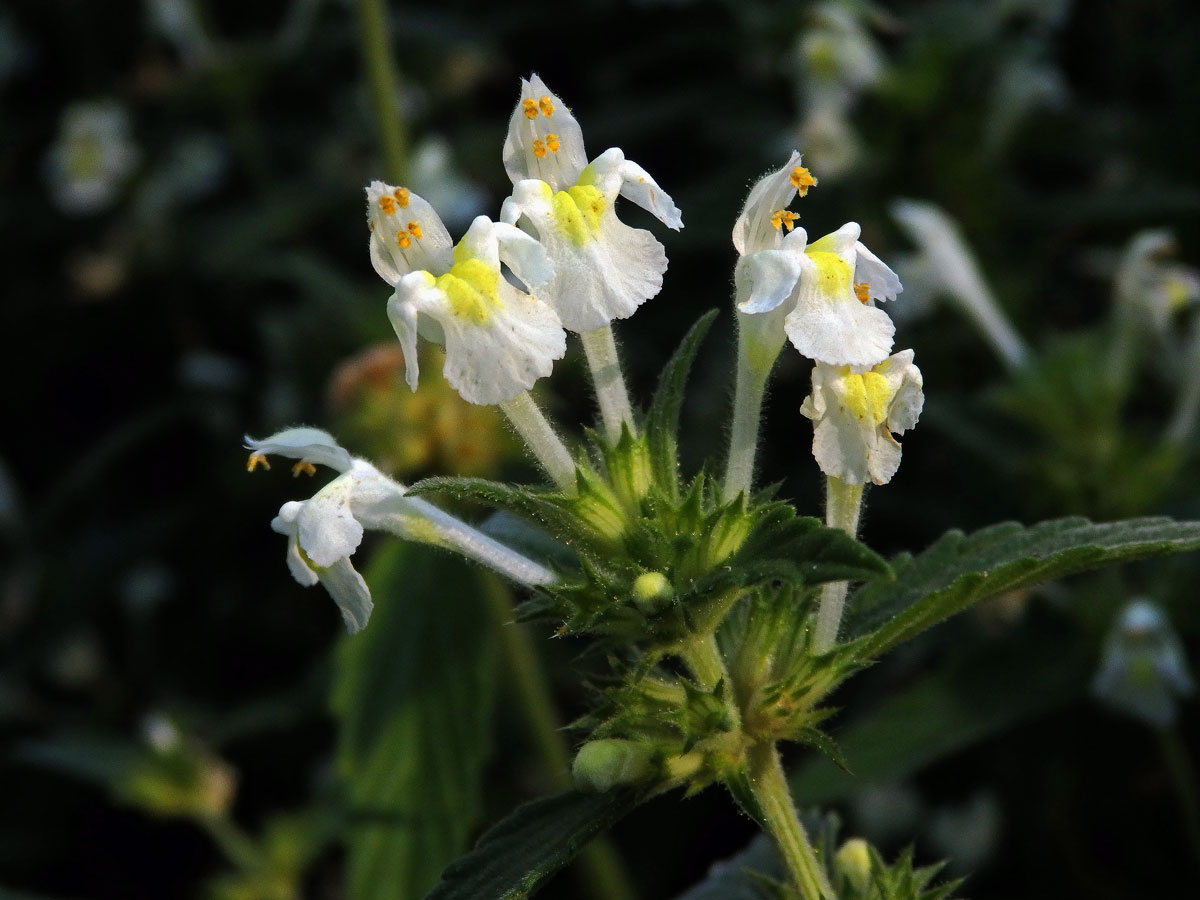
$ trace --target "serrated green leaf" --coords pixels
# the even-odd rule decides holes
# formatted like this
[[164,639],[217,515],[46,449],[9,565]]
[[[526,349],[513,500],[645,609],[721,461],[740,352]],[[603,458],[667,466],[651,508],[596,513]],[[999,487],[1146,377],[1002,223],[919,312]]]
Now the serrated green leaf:
[[524,804],[484,834],[471,852],[449,865],[442,874],[442,880],[427,896],[426,900],[520,900],[528,897],[549,878],[565,865],[593,838],[631,811],[639,802],[639,795],[631,790],[614,790],[594,795],[572,791]]
[[1200,548],[1200,522],[1177,522],[1163,516],[1095,525],[1082,517],[1055,520],[1028,527],[1013,523],[995,525],[967,536],[957,531],[949,532],[916,558],[903,558],[894,563],[895,581],[870,583],[854,594],[848,604],[845,632],[858,642],[856,650],[862,659],[873,659],[929,627],[992,595],[1096,567],[1192,550]]
[[714,308],[701,316],[691,327],[662,371],[646,420],[646,432],[649,442],[655,479],[661,486],[676,486],[678,481],[677,436],[679,416],[686,380],[699,347],[719,312]]
[[370,624],[362,633],[342,639],[332,703],[339,722],[337,762],[350,807],[348,894],[358,900],[411,900],[434,885],[443,866],[464,851],[481,815],[481,772],[487,753],[492,695],[492,641],[479,576],[456,559],[417,545],[393,543],[379,548],[366,574],[376,605]]

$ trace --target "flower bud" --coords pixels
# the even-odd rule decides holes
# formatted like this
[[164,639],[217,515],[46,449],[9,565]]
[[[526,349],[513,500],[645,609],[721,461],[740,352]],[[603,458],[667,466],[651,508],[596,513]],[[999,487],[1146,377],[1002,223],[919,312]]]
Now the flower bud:
[[584,744],[576,755],[572,768],[573,778],[578,788],[587,791],[603,792],[619,785],[634,784],[648,780],[653,773],[652,748],[634,741],[619,739],[598,739]]
[[633,601],[640,611],[647,615],[651,615],[658,612],[667,605],[674,594],[673,588],[670,582],[664,574],[656,571],[643,573],[635,579],[632,587]]
[[870,849],[868,843],[863,838],[854,838],[845,842],[836,853],[834,863],[837,874],[848,882],[857,895],[865,892],[869,882],[871,869]]

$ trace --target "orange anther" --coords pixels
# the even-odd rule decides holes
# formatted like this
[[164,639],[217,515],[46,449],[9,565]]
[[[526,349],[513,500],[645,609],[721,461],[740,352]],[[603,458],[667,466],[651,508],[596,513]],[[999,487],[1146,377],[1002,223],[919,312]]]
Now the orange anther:
[[560,147],[559,141],[556,134],[551,133],[547,133],[546,138],[546,147],[552,154],[558,151]]
[[543,96],[538,102],[538,106],[542,114],[548,117],[553,115],[555,108],[551,99],[549,96]]
[[792,172],[789,181],[797,189],[799,196],[804,197],[807,193],[809,188],[818,184],[817,179],[811,175],[810,171],[804,167],[795,167]]
[[394,196],[396,200],[401,208],[407,208],[410,203],[410,193],[408,189],[401,186],[394,191]]
[[400,247],[406,249],[410,247],[412,240],[408,232],[404,230],[399,230],[396,234],[397,241]]
[[528,119],[535,119],[538,115],[537,103],[531,98],[527,98],[522,101],[523,112]]
[[536,158],[543,159],[546,155],[546,148],[544,142],[541,140],[533,140],[533,152]]
[[773,227],[777,230],[784,228],[789,232],[793,230],[795,223],[799,217],[798,215],[785,209],[780,209],[772,213],[770,221]]
[[308,461],[302,460],[292,466],[292,471],[293,477],[297,477],[303,473],[312,476],[316,474],[316,468],[314,464]]
[[410,221],[407,225],[407,229],[413,238],[420,239],[423,235],[421,227],[417,221]]
[[247,463],[247,471],[251,472],[255,471],[257,467],[261,465],[265,470],[270,470],[270,465],[267,457],[263,454],[256,452],[250,454]]
[[385,195],[379,198],[379,205],[385,214],[391,215],[395,213],[396,209],[396,201],[393,197]]
[[870,300],[870,288],[869,284],[865,282],[855,283],[853,287],[856,298],[862,303],[865,304]]

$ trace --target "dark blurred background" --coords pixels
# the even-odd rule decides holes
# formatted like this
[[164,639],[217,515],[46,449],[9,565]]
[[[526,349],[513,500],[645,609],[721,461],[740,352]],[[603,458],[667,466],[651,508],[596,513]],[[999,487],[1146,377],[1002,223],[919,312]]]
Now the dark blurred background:
[[[530,3],[389,3],[407,143],[404,172],[384,172],[364,73],[356,5],[345,0],[32,0],[0,3],[0,151],[5,409],[0,472],[0,898],[419,898],[441,866],[517,802],[554,789],[525,735],[497,638],[496,591],[454,561],[369,542],[356,560],[371,571],[380,613],[355,648],[323,590],[301,590],[284,568],[284,540],[267,526],[282,501],[310,495],[285,469],[246,474],[241,439],[300,422],[324,427],[407,482],[434,473],[536,478],[493,410],[466,407],[441,380],[435,355],[424,360],[421,391],[410,396],[384,306],[389,293],[367,261],[362,188],[373,177],[406,183],[432,201],[456,234],[479,212],[496,216],[508,188],[499,151],[520,78],[535,70],[574,109],[592,155],[619,145],[676,198],[687,228],[671,234],[631,207],[622,216],[659,234],[671,261],[663,291],[618,331],[635,395],[644,401],[677,340],[705,309],[723,310],[693,375],[682,444],[690,466],[721,456],[732,388],[731,229],[751,182],[797,147],[821,183],[796,207],[813,238],[856,219],[868,246],[905,273],[908,290],[890,310],[925,376],[927,407],[894,482],[869,494],[864,539],[886,553],[923,548],[946,529],[1075,514],[1101,519],[1155,513],[1200,519],[1191,387],[1200,376],[1194,261],[1200,260],[1200,7],[1180,0],[935,0],[894,4],[581,0],[569,7]],[[1105,707],[1088,690],[1114,616],[1141,595],[1164,608],[1194,660],[1200,633],[1194,557],[1072,580],[997,601],[926,636],[852,683],[835,724],[857,779],[797,756],[799,801],[837,810],[846,826],[892,853],[914,841],[920,860],[952,859],[970,898],[1190,897],[1199,875],[1194,774],[1200,731],[1194,701],[1158,727]],[[617,827],[615,842],[644,900],[674,897],[754,834],[725,796],[714,789],[695,799],[659,798]],[[933,203],[952,218],[1031,354],[1020,368],[997,358],[889,210],[899,197]],[[786,351],[769,399],[760,471],[817,516],[823,489],[799,406],[808,389],[808,362]],[[577,347],[539,391],[569,435],[594,415]],[[584,710],[575,648],[532,629],[563,722]],[[427,665],[473,685],[455,704],[417,690]],[[466,750],[448,764],[443,721],[449,709]],[[1141,256],[1133,242],[1152,228],[1174,236]],[[434,806],[419,792],[441,777],[455,784]],[[545,895],[581,896],[568,872]],[[375,798],[372,820],[354,798]]]

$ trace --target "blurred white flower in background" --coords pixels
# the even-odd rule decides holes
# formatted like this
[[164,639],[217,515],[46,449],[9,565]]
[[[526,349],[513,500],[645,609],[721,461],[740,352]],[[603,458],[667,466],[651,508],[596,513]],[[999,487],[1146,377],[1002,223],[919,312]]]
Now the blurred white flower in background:
[[1189,696],[1195,690],[1182,645],[1161,607],[1146,599],[1137,599],[1128,604],[1117,617],[1104,643],[1100,665],[1092,684],[1092,694],[1107,704],[1152,726],[1166,728],[1174,722],[1177,712],[1177,698]]
[[100,212],[111,205],[140,158],[140,152],[129,136],[130,125],[126,111],[114,102],[75,103],[63,111],[57,140],[47,156],[47,175],[52,195],[57,206],[65,212],[86,214]]
[[438,210],[443,221],[452,228],[460,230],[483,212],[488,199],[487,194],[479,184],[463,176],[455,167],[448,142],[441,135],[433,135],[422,140],[415,148],[412,156],[410,181],[413,189],[427,200],[431,206]]

